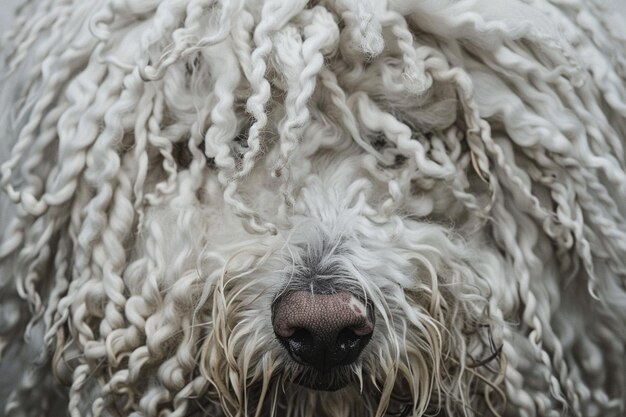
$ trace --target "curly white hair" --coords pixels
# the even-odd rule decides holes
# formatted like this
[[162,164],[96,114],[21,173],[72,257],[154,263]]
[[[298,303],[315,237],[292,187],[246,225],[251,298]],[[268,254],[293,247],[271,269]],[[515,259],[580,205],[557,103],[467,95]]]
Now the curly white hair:
[[[626,411],[626,41],[615,15],[587,0],[29,0],[4,38],[0,117],[0,184],[5,194],[0,200],[0,400],[6,416],[227,416],[231,417],[500,416],[623,416]],[[318,348],[328,336],[338,346]],[[349,349],[340,359],[332,349]]]

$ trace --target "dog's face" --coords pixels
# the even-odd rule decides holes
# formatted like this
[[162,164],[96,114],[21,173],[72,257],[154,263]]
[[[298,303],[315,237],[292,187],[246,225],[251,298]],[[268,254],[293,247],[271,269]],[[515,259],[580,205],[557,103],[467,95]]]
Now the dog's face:
[[[362,168],[364,156],[354,147],[329,153],[327,149],[314,156],[303,181],[292,182],[294,198],[287,213],[281,212],[282,198],[272,191],[280,186],[280,179],[267,179],[262,166],[239,191],[277,230],[267,234],[250,233],[224,202],[215,177],[209,171],[201,192],[189,198],[182,182],[171,197],[146,212],[135,253],[138,260],[131,263],[123,280],[130,282],[126,314],[145,318],[141,328],[126,329],[111,339],[117,358],[136,348],[129,342],[136,331],[146,332],[148,356],[135,363],[131,353],[127,368],[132,376],[116,389],[134,389],[139,381],[158,375],[170,384],[176,381],[167,369],[182,371],[201,380],[206,402],[218,402],[231,415],[243,406],[251,410],[281,410],[279,415],[332,415],[339,410],[349,416],[376,412],[421,413],[446,405],[452,410],[460,406],[467,385],[491,385],[492,371],[501,368],[501,315],[497,296],[511,297],[515,286],[507,286],[506,264],[486,242],[476,223],[463,237],[446,226],[393,212],[384,218],[379,208],[391,202],[377,199],[385,192]],[[435,218],[440,208],[423,203]],[[442,200],[446,192],[432,191]],[[146,303],[147,290],[155,298]],[[328,135],[323,129],[310,134]]]
[[19,26],[7,36],[5,79],[2,83],[0,125],[9,140],[0,142],[1,227],[0,266],[0,349],[7,347],[0,374],[9,374],[6,415],[139,416],[295,417],[450,416],[623,415],[626,381],[625,203],[626,61],[623,43],[595,6],[570,1],[252,0],[91,1],[51,0],[25,4]]

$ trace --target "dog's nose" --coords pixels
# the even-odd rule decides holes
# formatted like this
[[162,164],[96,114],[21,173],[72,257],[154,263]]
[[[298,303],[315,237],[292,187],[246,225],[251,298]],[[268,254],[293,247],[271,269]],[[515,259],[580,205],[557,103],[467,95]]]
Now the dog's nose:
[[314,294],[303,291],[293,291],[279,298],[274,305],[273,325],[276,336],[295,361],[303,365],[312,366],[319,369],[328,369],[338,366],[347,365],[355,361],[371,338],[374,328],[374,317],[367,305],[346,291],[333,294]]

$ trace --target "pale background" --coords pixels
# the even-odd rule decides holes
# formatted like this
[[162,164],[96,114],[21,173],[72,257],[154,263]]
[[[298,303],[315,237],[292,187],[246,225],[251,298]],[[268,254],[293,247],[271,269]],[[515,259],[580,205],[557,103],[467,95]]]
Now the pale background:
[[[10,24],[15,7],[19,4],[21,0],[0,0],[0,32],[4,31]],[[623,20],[623,24],[626,28],[626,0],[595,0],[601,2],[605,2],[609,4],[612,4],[615,9],[623,14],[624,18]],[[83,1],[89,1],[87,0],[80,0]],[[284,0],[289,1],[291,0]]]

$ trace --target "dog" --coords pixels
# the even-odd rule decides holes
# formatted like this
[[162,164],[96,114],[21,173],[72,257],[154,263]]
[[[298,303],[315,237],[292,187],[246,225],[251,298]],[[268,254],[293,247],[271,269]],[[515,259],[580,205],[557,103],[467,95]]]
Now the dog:
[[626,39],[618,18],[592,1],[505,0],[90,0],[26,1],[2,43],[0,206],[0,396],[5,416],[206,416],[219,417],[516,416],[623,416],[626,411]]

